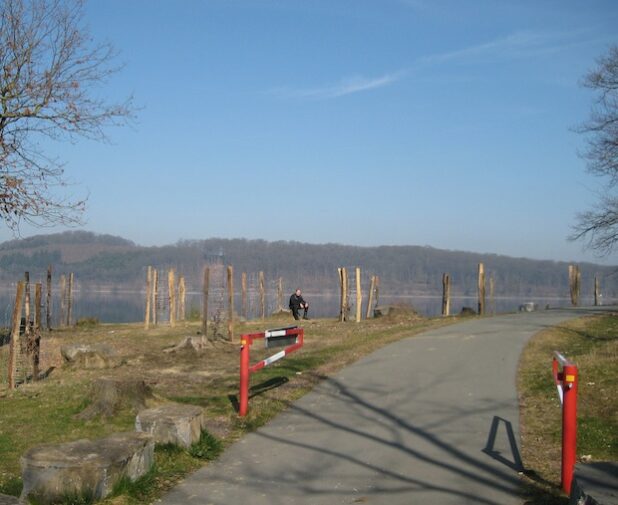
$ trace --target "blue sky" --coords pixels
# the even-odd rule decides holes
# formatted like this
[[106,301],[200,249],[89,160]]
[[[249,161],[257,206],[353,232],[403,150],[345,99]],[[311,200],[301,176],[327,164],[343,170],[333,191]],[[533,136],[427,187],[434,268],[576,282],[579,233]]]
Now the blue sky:
[[[109,129],[110,144],[85,141],[55,146],[55,152],[67,161],[66,172],[76,194],[90,193],[84,229],[123,236],[143,245],[159,245],[190,238],[239,237],[365,245],[410,244],[550,259],[597,261],[593,254],[566,240],[577,212],[592,205],[602,182],[585,173],[585,163],[576,155],[584,140],[571,129],[587,118],[594,95],[578,83],[611,43],[618,43],[618,1],[431,0],[106,0],[87,3],[86,20],[95,39],[113,42],[125,67],[101,92],[117,101],[132,93],[141,109],[133,127]],[[25,237],[42,231],[24,227]],[[0,230],[0,239],[10,238],[10,232]],[[616,263],[616,255],[602,261]]]

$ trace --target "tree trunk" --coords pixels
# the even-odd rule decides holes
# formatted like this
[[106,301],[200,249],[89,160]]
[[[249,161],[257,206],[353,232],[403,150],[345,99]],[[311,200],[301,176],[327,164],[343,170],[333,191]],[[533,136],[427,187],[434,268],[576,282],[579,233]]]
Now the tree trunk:
[[443,287],[442,306],[442,316],[450,316],[450,277],[448,273],[443,273],[442,282]]
[[228,265],[227,270],[227,275],[228,297],[228,340],[233,343],[234,335],[234,296],[233,273],[233,267]]
[[361,271],[360,267],[355,267],[356,289],[356,321],[357,323],[361,322],[362,314],[362,301],[361,278]]
[[150,321],[151,303],[152,293],[151,294],[152,286],[152,266],[147,266],[146,287],[145,314],[144,325],[144,329],[147,330],[149,329]]
[[202,333],[207,340],[208,336],[209,302],[209,289],[210,271],[209,267],[205,267],[203,273],[203,290],[202,294],[203,298],[202,317]]
[[49,265],[47,271],[47,285],[46,308],[46,327],[49,332],[52,328],[52,265]]
[[20,327],[22,312],[25,287],[24,281],[20,281],[17,285],[15,301],[11,322],[11,338],[9,351],[8,372],[8,385],[9,389],[14,389],[16,386],[17,356],[19,352]]
[[485,291],[485,277],[484,264],[479,262],[478,267],[478,315],[485,315],[485,300],[486,296]]
[[169,311],[169,323],[171,327],[175,327],[176,317],[176,304],[175,281],[175,272],[173,268],[168,271],[168,289]]

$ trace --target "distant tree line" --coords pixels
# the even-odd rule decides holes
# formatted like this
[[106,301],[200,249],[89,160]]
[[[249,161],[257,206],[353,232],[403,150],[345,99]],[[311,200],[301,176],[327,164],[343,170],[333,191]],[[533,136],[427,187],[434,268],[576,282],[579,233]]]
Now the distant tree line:
[[[164,247],[141,247],[118,237],[91,234],[86,232],[71,232],[0,243],[0,279],[5,283],[19,279],[26,270],[42,276],[48,264],[52,264],[56,275],[74,272],[80,286],[115,286],[119,288],[138,289],[144,286],[146,265],[152,265],[162,270],[174,268],[186,278],[188,289],[199,291],[203,265],[216,263],[233,264],[237,277],[244,271],[251,276],[262,270],[273,288],[276,278],[283,277],[287,291],[299,286],[306,291],[335,292],[338,288],[337,268],[361,266],[366,282],[373,275],[380,275],[383,294],[440,294],[442,273],[447,272],[451,275],[453,295],[474,295],[476,291],[477,264],[482,261],[485,265],[487,277],[494,276],[497,296],[568,296],[568,266],[566,262],[543,261],[497,255],[442,250],[429,247],[407,246],[360,247],[335,244],[308,244],[297,242],[231,239],[186,240]],[[592,295],[594,276],[598,274],[605,297],[618,295],[618,278],[613,267],[582,263],[582,296]],[[212,279],[215,284],[223,280]],[[79,261],[69,260],[78,257]]]

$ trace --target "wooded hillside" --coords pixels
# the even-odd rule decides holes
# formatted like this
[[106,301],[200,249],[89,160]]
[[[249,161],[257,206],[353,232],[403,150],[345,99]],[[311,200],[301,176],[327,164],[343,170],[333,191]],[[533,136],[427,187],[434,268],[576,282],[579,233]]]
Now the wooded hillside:
[[[189,289],[199,290],[202,267],[208,263],[222,263],[234,265],[236,276],[245,271],[251,276],[263,269],[268,282],[282,276],[288,289],[298,285],[309,291],[337,291],[337,266],[362,267],[364,279],[373,274],[379,275],[384,290],[390,293],[413,294],[440,294],[442,272],[451,274],[453,294],[476,294],[476,274],[478,261],[484,262],[487,276],[495,275],[496,296],[568,296],[568,263],[534,260],[496,255],[443,250],[417,246],[395,246],[363,247],[334,244],[308,244],[296,242],[232,239],[185,240],[173,245],[158,247],[142,247],[119,237],[74,231],[0,243],[0,281],[12,283],[29,270],[32,279],[44,279],[47,264],[53,265],[55,275],[74,272],[78,283],[83,287],[110,286],[121,288],[141,288],[144,283],[146,265],[152,265],[160,269],[174,268],[185,275]],[[604,297],[615,297],[618,293],[618,276],[614,267],[583,263],[580,267],[582,274],[582,296],[591,296],[594,274],[599,276]]]

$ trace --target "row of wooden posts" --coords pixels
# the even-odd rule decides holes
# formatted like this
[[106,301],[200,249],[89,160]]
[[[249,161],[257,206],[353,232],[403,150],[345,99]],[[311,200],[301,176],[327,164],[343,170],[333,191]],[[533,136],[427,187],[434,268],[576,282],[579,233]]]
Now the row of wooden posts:
[[[339,320],[342,322],[349,320],[349,313],[350,309],[349,296],[350,291],[349,286],[349,278],[347,268],[339,266],[338,270],[340,286],[340,299]],[[370,281],[369,295],[365,317],[367,319],[371,317],[374,306],[378,304],[380,279],[378,275],[372,275]],[[355,321],[360,322],[362,318],[362,302],[361,267],[355,267],[355,282],[356,306]]]
[[[169,325],[174,326],[177,320],[183,321],[186,316],[186,288],[184,276],[180,275],[177,282],[174,268],[167,271],[167,298],[169,305]],[[157,308],[160,302],[158,274],[158,270],[150,266],[147,268],[145,329],[157,324]],[[349,297],[350,291],[348,269],[341,266],[338,270],[340,286],[340,297],[339,320],[343,322],[349,320],[350,304]],[[234,273],[233,266],[226,266],[228,299],[227,308],[227,331],[229,339],[233,338],[234,330]],[[486,314],[487,310],[486,276],[484,263],[479,263],[477,291],[478,295],[477,313],[481,315]],[[208,313],[210,278],[210,267],[205,267],[203,274],[203,288],[202,329],[204,335],[208,335]],[[572,306],[577,306],[579,302],[581,276],[578,265],[569,265],[569,282]],[[380,279],[378,275],[371,275],[365,318],[370,318],[379,299]],[[442,277],[442,315],[447,316],[451,315],[451,276],[445,272]],[[363,294],[361,283],[361,267],[355,267],[356,307],[355,321],[360,322],[362,318]],[[266,300],[264,271],[258,273],[260,315],[263,320],[266,315]],[[241,272],[241,316],[247,319],[247,273]],[[283,283],[280,276],[277,280],[277,308],[280,312],[283,308]],[[488,278],[490,307],[495,310],[494,300],[495,282],[493,273]],[[594,305],[600,305],[600,298],[598,277],[594,278]],[[72,287],[72,273],[69,283]]]
[[[568,268],[570,296],[572,306],[578,306],[580,297],[581,277],[579,266],[570,264]],[[483,263],[478,263],[478,285],[477,289],[478,297],[478,314],[482,315],[486,313],[486,287],[485,268]],[[442,315],[446,316],[450,315],[450,304],[451,280],[448,273],[444,273],[442,279],[443,288],[442,305]],[[594,306],[600,305],[600,289],[598,277],[594,276]],[[493,272],[489,279],[489,295],[491,307],[494,307],[494,300],[495,282]]]
[[[174,268],[167,271],[168,278],[166,299],[168,302],[170,326],[175,326],[177,320],[185,320],[186,314],[186,288],[184,276],[180,275],[176,284]],[[158,270],[150,265],[147,269],[146,290],[146,304],[144,324],[145,329],[149,329],[150,325],[156,326],[158,322],[157,317],[157,310],[160,300],[160,295],[158,287]],[[227,328],[228,338],[232,340],[234,332],[234,275],[233,266],[226,266],[226,281],[228,295]],[[202,293],[203,304],[202,309],[202,334],[208,337],[209,292],[210,288],[210,267],[205,267],[203,272]],[[259,295],[260,315],[263,320],[266,316],[266,303],[265,280],[264,272],[260,271],[258,275],[259,283]],[[241,272],[241,310],[240,314],[243,318],[247,319],[247,272]],[[281,276],[277,281],[277,306],[279,311],[283,309],[283,282]]]
[[[23,354],[31,361],[32,373],[32,378],[35,382],[39,377],[40,344],[42,324],[43,290],[42,283],[35,283],[34,290],[34,311],[32,311],[30,273],[25,271],[24,280],[17,282],[16,295],[11,320],[11,332],[8,365],[8,383],[9,389],[14,389],[16,385],[18,354]],[[68,278],[64,275],[60,276],[61,309],[60,326],[70,326],[72,321],[74,278],[74,274],[70,273]],[[52,329],[52,265],[47,268],[45,315],[45,325],[48,331]]]

